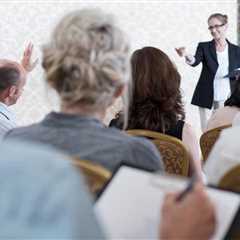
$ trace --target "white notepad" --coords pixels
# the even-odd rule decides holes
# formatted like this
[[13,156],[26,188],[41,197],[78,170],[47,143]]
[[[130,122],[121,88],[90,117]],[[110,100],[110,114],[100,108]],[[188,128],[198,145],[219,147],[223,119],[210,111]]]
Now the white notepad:
[[[122,166],[115,175],[114,177],[95,205],[95,211],[106,232],[107,236],[112,239],[159,239],[160,213],[163,198],[166,192],[183,190],[187,184],[187,179],[175,178],[163,175],[158,175],[126,166]],[[224,237],[228,230],[240,205],[240,199],[239,195],[234,193],[208,188],[208,191],[216,207],[217,217],[217,228],[213,238],[217,240],[221,239]]]

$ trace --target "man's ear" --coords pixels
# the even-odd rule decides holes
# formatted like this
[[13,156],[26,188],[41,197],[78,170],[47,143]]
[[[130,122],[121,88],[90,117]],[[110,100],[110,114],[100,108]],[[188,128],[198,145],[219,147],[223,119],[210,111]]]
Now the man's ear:
[[17,87],[18,86],[13,85],[9,87],[8,90],[8,97],[12,97],[16,95],[18,90]]
[[115,92],[114,97],[117,98],[121,96],[122,96],[123,93],[125,89],[125,85],[121,85],[121,86],[117,88]]

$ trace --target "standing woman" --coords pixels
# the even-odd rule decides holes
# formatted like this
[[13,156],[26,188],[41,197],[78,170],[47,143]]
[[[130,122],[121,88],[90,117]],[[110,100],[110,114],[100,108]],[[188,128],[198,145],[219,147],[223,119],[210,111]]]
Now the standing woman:
[[202,69],[201,74],[193,95],[192,102],[193,105],[199,106],[199,110],[202,130],[206,129],[207,118],[206,113],[206,109],[216,109],[224,105],[224,102],[229,96],[233,90],[234,86],[234,79],[230,79],[226,76],[235,69],[240,67],[240,48],[237,46],[229,42],[226,38],[226,33],[228,26],[228,16],[218,13],[214,13],[208,19],[208,28],[213,38],[213,41],[203,42],[199,42],[195,56],[193,56],[187,53],[185,47],[176,48],[178,55],[185,58],[186,62],[190,65],[194,67],[201,63],[202,63]]

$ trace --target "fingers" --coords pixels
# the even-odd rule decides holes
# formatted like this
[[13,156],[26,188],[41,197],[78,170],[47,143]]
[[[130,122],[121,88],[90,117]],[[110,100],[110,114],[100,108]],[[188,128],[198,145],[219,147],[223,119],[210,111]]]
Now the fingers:
[[195,184],[194,188],[180,201],[176,201],[176,193],[167,194],[164,200],[162,207],[161,217],[165,220],[161,222],[160,229],[160,235],[162,239],[209,239],[214,232],[216,226],[216,222],[215,211],[214,206],[208,196],[203,184],[201,182]]
[[179,55],[183,55],[186,49],[185,47],[178,47],[180,48],[175,48],[176,51]]
[[165,195],[164,198],[164,203],[168,205],[170,205],[175,202],[177,194],[175,193],[169,193]]
[[34,60],[34,62],[31,61],[32,56],[33,52],[34,46],[30,41],[24,51],[22,61],[21,60],[22,65],[27,72],[31,72],[35,67],[38,63],[38,59]]
[[24,51],[24,57],[26,57],[30,58],[32,54],[34,46],[30,41]]

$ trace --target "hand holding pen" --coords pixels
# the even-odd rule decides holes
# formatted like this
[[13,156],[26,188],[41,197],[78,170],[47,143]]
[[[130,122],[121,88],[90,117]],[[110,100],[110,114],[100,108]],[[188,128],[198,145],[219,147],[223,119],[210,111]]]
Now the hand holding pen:
[[216,225],[215,211],[214,206],[211,201],[207,193],[203,184],[198,182],[194,183],[194,179],[183,192],[179,193],[171,193],[166,195],[162,208],[161,217],[160,235],[160,239],[196,239],[196,235],[200,239],[209,239],[214,232]]

